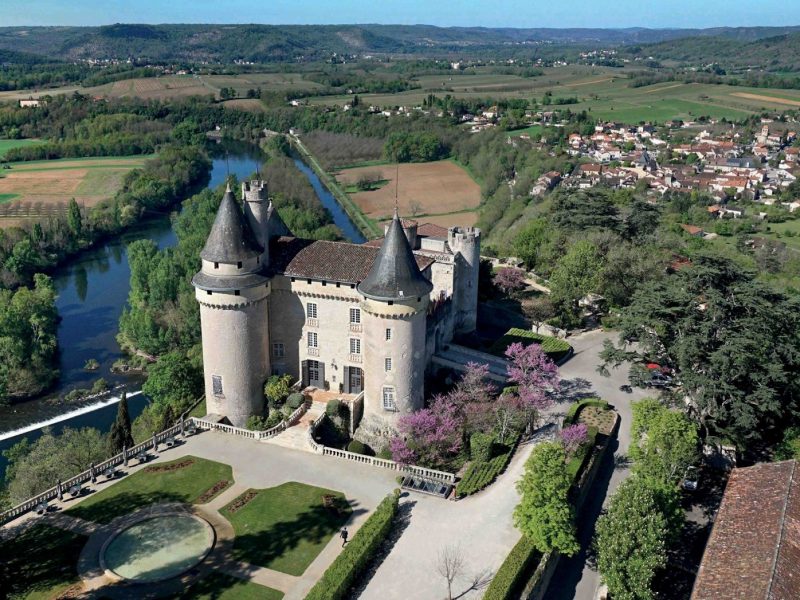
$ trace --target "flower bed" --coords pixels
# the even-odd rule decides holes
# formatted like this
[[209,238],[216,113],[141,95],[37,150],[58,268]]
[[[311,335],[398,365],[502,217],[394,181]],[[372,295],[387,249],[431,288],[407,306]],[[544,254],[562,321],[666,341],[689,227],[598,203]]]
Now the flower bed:
[[232,513],[234,513],[241,509],[245,506],[254,498],[258,495],[258,491],[250,490],[243,494],[238,497],[226,507],[226,510]]
[[208,502],[216,496],[221,492],[229,487],[233,483],[228,480],[221,480],[215,484],[200,496],[197,501],[198,504],[203,504]]
[[511,328],[490,347],[489,352],[497,356],[504,357],[505,350],[513,343],[520,343],[527,345],[534,343],[540,344],[543,350],[552,361],[558,362],[572,352],[572,348],[570,344],[564,340],[550,336],[540,334],[530,331],[518,328]]
[[181,469],[188,467],[194,464],[194,459],[187,459],[182,461],[169,463],[161,465],[154,465],[146,467],[142,470],[146,473],[159,473],[175,471]]

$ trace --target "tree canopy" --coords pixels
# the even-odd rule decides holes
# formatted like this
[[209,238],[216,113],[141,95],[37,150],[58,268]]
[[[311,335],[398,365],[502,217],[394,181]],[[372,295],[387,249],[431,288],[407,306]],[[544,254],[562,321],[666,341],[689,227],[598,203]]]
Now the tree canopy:
[[645,284],[635,294],[631,303],[621,314],[619,345],[608,343],[601,354],[604,363],[601,370],[629,359],[636,363],[655,362],[674,371],[677,387],[674,393],[676,400],[685,397],[689,416],[700,426],[703,435],[733,440],[741,445],[768,437],[788,418],[797,414],[800,361],[800,299],[785,294],[755,279],[755,275],[729,259],[705,252],[696,256],[691,266],[682,269],[673,277]]

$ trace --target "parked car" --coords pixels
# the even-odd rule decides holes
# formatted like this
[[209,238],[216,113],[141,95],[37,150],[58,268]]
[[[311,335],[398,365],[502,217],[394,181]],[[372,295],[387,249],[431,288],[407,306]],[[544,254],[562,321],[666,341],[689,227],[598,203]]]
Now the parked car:
[[691,491],[696,491],[698,487],[699,481],[699,476],[698,469],[693,466],[689,466],[686,470],[681,486],[684,490]]

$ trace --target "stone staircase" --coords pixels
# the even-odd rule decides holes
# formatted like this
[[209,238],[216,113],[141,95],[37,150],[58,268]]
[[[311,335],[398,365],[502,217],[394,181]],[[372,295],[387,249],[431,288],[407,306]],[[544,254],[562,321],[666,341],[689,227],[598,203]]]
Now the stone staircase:
[[455,344],[449,344],[446,350],[442,350],[433,356],[433,363],[464,372],[466,369],[466,365],[471,362],[489,365],[489,370],[488,377],[500,383],[506,383],[508,379],[507,372],[507,362],[504,358]]
[[312,422],[325,412],[326,407],[326,403],[322,402],[312,402],[310,407],[302,417],[298,423],[286,429],[277,435],[273,437],[263,440],[263,442],[280,446],[292,449],[310,452],[314,452],[308,440],[308,430]]

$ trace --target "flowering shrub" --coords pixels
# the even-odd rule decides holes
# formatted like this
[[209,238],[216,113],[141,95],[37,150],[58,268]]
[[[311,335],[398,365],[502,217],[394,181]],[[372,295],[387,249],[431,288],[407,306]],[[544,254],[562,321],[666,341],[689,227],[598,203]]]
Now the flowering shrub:
[[572,455],[579,447],[587,441],[588,437],[588,426],[584,423],[578,423],[563,428],[560,433],[560,437],[566,452],[568,455]]

